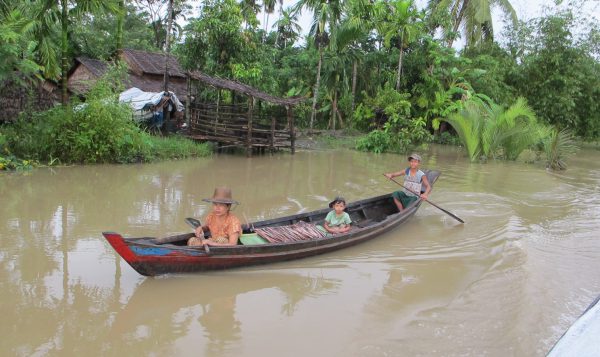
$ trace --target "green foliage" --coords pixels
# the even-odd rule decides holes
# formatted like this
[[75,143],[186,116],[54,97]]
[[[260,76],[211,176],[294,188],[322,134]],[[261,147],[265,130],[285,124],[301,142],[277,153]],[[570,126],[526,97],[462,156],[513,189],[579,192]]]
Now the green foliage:
[[187,140],[172,138],[167,139],[155,138],[141,130],[132,120],[132,111],[128,104],[118,103],[116,94],[120,89],[119,81],[115,81],[122,69],[116,68],[97,82],[89,93],[87,103],[56,107],[45,112],[36,113],[30,118],[24,117],[12,124],[3,128],[5,145],[15,156],[51,163],[103,163],[114,162],[123,163],[145,161],[159,159],[205,155],[209,152],[208,145],[198,145]]
[[575,153],[577,149],[573,135],[571,131],[567,129],[559,130],[554,128],[547,137],[543,141],[543,145],[546,156],[546,167],[553,170],[564,170],[568,167],[564,160],[567,157]]
[[523,150],[532,147],[541,141],[548,133],[545,126],[538,124],[534,113],[523,98],[519,98],[516,102],[507,109],[505,109],[488,99],[484,100],[474,97],[466,102],[462,110],[449,116],[446,120],[456,131],[463,144],[466,148],[471,162],[479,159],[500,158],[516,160]]
[[32,21],[18,9],[5,13],[0,10],[0,59],[0,82],[6,80],[11,80],[20,81],[35,74],[43,68],[35,62],[35,52],[34,54],[35,42],[27,34],[31,31]]
[[508,52],[499,47],[496,43],[486,43],[485,45],[469,48],[464,51],[464,55],[467,60],[461,66],[464,70],[464,78],[472,87],[475,92],[480,93],[484,93],[498,104],[503,105],[507,105],[514,100],[516,90],[510,83],[512,82],[511,78],[517,70],[517,64],[515,60],[509,56]]
[[144,160],[149,161],[175,159],[210,156],[212,153],[212,147],[207,143],[200,144],[188,139],[176,136],[162,137],[151,136],[146,134],[145,137],[147,143],[149,144],[147,148],[144,148]]
[[570,10],[548,15],[530,22],[515,30],[530,35],[526,36],[516,36],[511,44],[511,48],[524,49],[518,53],[523,64],[514,78],[514,85],[522,95],[526,98],[543,122],[562,128],[572,128],[575,134],[587,138],[600,137],[600,74],[600,64],[593,54],[594,37],[590,31],[590,36],[577,41],[573,33],[579,23],[573,16]]
[[395,151],[399,143],[395,142],[394,137],[389,133],[385,131],[381,130],[373,130],[366,136],[358,140],[356,148],[361,151],[368,151],[377,153],[381,153],[391,151]]
[[366,105],[362,103],[360,103],[353,113],[353,127],[357,129],[362,131],[366,131],[373,128],[373,126],[376,126],[376,122],[374,120],[376,115],[373,109]]
[[18,159],[14,155],[10,155],[4,156],[0,154],[0,171],[5,170],[12,170],[19,171],[30,170],[38,164],[34,161]]
[[451,134],[450,132],[446,131],[440,134],[434,138],[434,142],[439,144],[448,145],[452,145],[457,146],[461,145],[461,141],[459,137]]
[[354,113],[354,124],[356,128],[375,127],[367,136],[359,140],[357,147],[359,150],[379,152],[389,151],[394,152],[405,152],[410,147],[431,141],[432,137],[426,127],[426,121],[423,117],[410,118],[411,111],[410,94],[406,93],[401,93],[387,85],[373,98],[368,97],[357,108]]
[[[85,14],[74,21],[72,34],[70,38],[70,43],[73,48],[74,55],[79,56],[86,56],[91,58],[108,60],[114,55],[116,48],[116,43],[115,38],[117,22],[117,15],[112,13],[108,13],[104,16],[98,16],[91,14]],[[125,11],[123,30],[123,48],[142,50],[156,51],[157,49],[154,42],[153,33],[148,24],[150,20],[148,16],[145,12],[137,12],[133,5],[127,5]]]

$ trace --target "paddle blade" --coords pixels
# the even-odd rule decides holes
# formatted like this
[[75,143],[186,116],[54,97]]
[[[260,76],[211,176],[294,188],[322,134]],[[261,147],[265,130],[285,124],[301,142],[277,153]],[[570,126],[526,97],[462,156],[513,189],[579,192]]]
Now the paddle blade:
[[186,223],[192,227],[194,229],[195,229],[200,226],[201,226],[201,224],[200,220],[193,218],[187,217],[189,218],[185,218]]

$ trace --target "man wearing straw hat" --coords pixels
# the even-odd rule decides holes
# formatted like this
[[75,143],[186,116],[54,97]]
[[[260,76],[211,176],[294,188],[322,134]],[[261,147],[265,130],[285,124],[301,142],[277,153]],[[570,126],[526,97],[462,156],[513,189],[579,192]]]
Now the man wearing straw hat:
[[[232,193],[231,189],[224,187],[219,187],[214,190],[213,198],[202,199],[204,201],[212,203],[212,210],[205,219],[206,225],[195,228],[195,237],[190,238],[187,243],[190,246],[200,246],[204,245],[215,246],[222,246],[237,245],[240,236],[242,232],[241,224],[238,218],[230,212],[232,204],[238,204],[240,203],[232,199]],[[209,231],[211,236],[207,239],[203,239],[205,230]]]

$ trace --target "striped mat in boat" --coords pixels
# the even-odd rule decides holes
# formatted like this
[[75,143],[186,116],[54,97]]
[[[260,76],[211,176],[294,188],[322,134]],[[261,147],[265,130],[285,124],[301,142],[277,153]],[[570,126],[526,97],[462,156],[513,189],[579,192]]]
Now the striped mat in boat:
[[325,237],[325,234],[314,225],[303,221],[301,221],[293,225],[272,227],[256,228],[255,231],[258,235],[272,243],[287,242],[293,242],[316,239]]

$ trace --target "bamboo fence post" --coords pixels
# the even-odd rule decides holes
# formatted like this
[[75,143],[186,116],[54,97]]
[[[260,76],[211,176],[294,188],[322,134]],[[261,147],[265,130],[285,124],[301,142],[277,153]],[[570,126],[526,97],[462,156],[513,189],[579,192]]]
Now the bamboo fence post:
[[294,122],[293,113],[291,109],[291,105],[286,105],[288,123],[290,134],[291,153],[295,155],[295,137]]
[[251,96],[249,96],[248,101],[247,125],[248,126],[247,135],[247,145],[246,143],[247,149],[247,157],[251,157],[252,153],[252,129],[254,98]]
[[191,132],[190,113],[192,107],[191,100],[191,80],[189,75],[186,75],[187,96],[186,99],[187,105],[185,109],[185,115],[186,131],[189,136]]
[[271,120],[271,127],[270,146],[270,151],[273,152],[274,152],[275,135],[276,117],[275,115],[272,115]]

